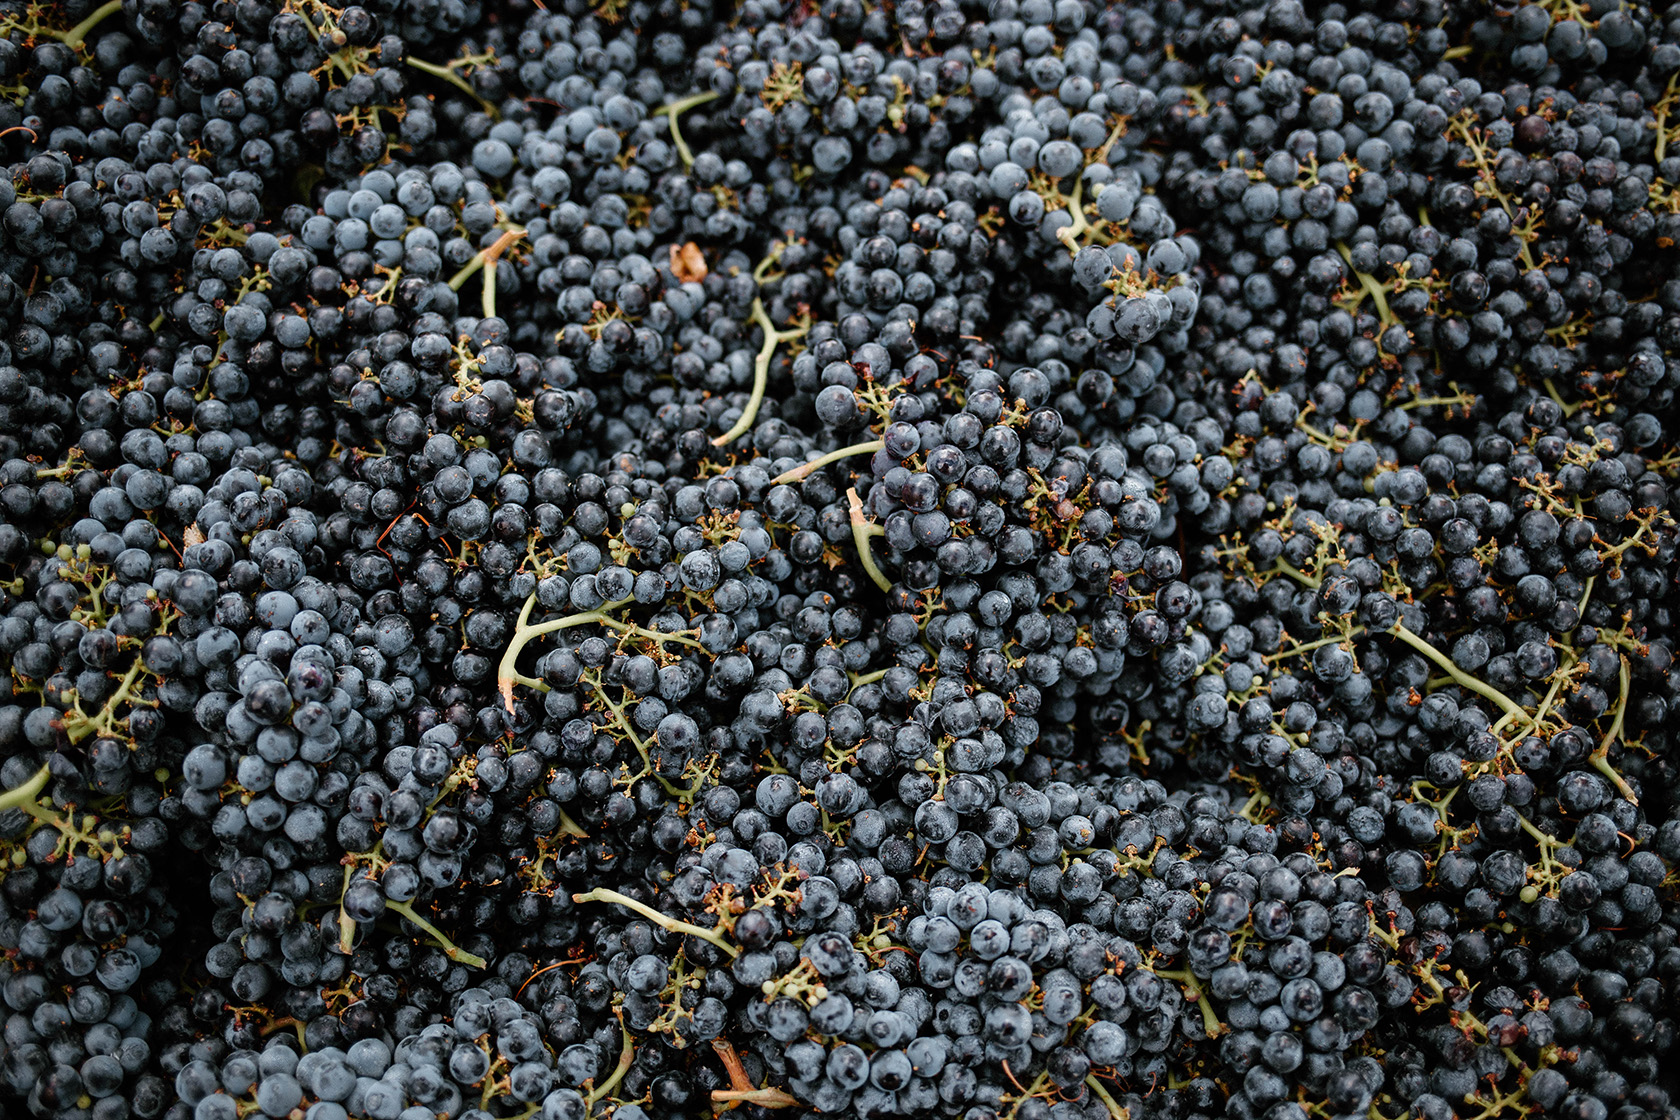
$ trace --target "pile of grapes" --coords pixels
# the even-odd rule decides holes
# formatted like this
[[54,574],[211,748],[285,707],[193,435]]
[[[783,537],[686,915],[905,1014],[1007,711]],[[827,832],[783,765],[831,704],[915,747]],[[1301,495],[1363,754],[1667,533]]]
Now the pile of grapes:
[[1680,334],[1680,7],[1648,0],[374,0],[0,0],[0,701],[0,1116],[79,1120],[878,1120],[1680,1120]]

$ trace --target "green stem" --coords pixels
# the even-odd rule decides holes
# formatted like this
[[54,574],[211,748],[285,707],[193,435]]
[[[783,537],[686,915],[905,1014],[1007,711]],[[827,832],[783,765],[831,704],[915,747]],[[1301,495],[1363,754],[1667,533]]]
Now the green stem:
[[120,11],[122,6],[122,0],[108,0],[79,23],[59,36],[61,42],[68,47],[75,49],[82,46],[88,34],[100,23],[111,15]]
[[668,643],[684,645],[697,649],[705,650],[704,644],[697,640],[678,633],[666,633],[649,629],[633,623],[611,618],[602,618],[600,623],[620,632],[655,641],[662,645]]
[[692,167],[694,160],[692,152],[682,135],[678,122],[679,115],[688,110],[716,99],[721,95],[716,92],[706,92],[689,97],[656,109],[653,115],[667,114],[671,136],[685,168]]
[[1339,644],[1363,634],[1366,629],[1362,626],[1355,626],[1345,634],[1336,634],[1312,641],[1298,644],[1274,654],[1264,655],[1262,660],[1268,662],[1282,660],[1308,652],[1327,645]]
[[1412,632],[1402,623],[1396,622],[1389,632],[1424,655],[1443,669],[1455,683],[1491,701],[1515,718],[1528,718],[1525,710],[1498,690],[1464,673],[1445,655],[1424,639]]
[[887,668],[866,673],[852,676],[850,683],[850,690],[854,690],[867,684],[873,683],[884,678],[888,671]]
[[494,257],[487,257],[483,267],[484,276],[482,294],[482,317],[486,319],[496,318],[496,299],[497,263]]
[[597,888],[589,892],[571,895],[574,903],[603,902],[620,905],[655,923],[670,932],[696,937],[712,944],[723,950],[732,958],[740,955],[741,950],[726,939],[717,930],[701,927],[666,915],[617,891],[606,888]]
[[1559,841],[1540,830],[1530,821],[1519,814],[1516,819],[1521,829],[1527,833],[1539,843],[1544,854],[1548,857],[1553,850],[1559,845]]
[[457,291],[476,273],[483,268],[485,261],[482,253],[478,253],[449,279],[448,285],[451,289]]
[[1353,269],[1350,249],[1345,244],[1337,243],[1337,249],[1365,292],[1370,295],[1378,310],[1380,323],[1384,326],[1393,325],[1396,321],[1389,308],[1384,290],[1371,274]]
[[1085,1081],[1086,1086],[1092,1091],[1105,1106],[1113,1120],[1130,1120],[1129,1110],[1119,1104],[1101,1083],[1095,1074],[1088,1074]]
[[626,715],[623,705],[615,702],[608,696],[604,687],[597,682],[591,681],[591,686],[600,702],[610,711],[614,721],[635,748],[647,774],[651,775],[666,791],[674,796],[691,795],[692,791],[687,791],[671,782],[658,772],[654,766],[647,745],[637,733]]
[[760,299],[755,298],[752,305],[752,316],[763,332],[764,338],[755,360],[753,388],[747,405],[741,416],[730,430],[712,440],[713,446],[723,447],[750,431],[755,421],[766,390],[770,363],[777,345],[800,338],[806,333],[807,327],[789,331],[778,331],[771,322]]
[[[492,245],[481,250],[448,281],[448,286],[456,292],[477,272],[497,259],[526,232],[523,228],[512,228],[505,230]],[[493,306],[493,293],[486,296]]]
[[66,736],[72,743],[78,743],[96,733],[110,734],[119,720],[116,713],[121,704],[131,702],[139,703],[141,699],[134,690],[143,670],[141,658],[136,656],[113,694],[104,701],[96,715],[89,716],[82,712],[78,698],[73,711],[67,711],[62,721]]
[[891,592],[892,585],[876,564],[871,552],[869,541],[875,530],[885,532],[869,522],[855,488],[848,488],[847,492],[854,542],[858,550],[861,564],[874,583],[884,592]]
[[816,459],[799,467],[793,468],[772,479],[772,485],[786,484],[800,481],[816,471],[836,461],[858,455],[871,454],[884,449],[884,439],[875,439],[828,452]]
[[494,106],[480,95],[463,76],[449,66],[442,66],[410,56],[403,60],[416,69],[454,85],[480,104],[487,114],[493,117],[500,116]]
[[534,625],[527,624],[536,600],[534,591],[527,599],[517,620],[515,633],[498,665],[498,688],[511,715],[513,708],[513,690],[516,684],[525,684],[530,687],[546,690],[546,684],[518,673],[516,667],[518,657],[524,646],[534,639],[555,631],[576,626],[608,621],[605,613],[616,610],[634,601],[632,597],[608,603],[596,610],[565,616]]
[[623,1023],[620,1012],[620,1022],[622,1038],[621,1053],[612,1073],[600,1086],[592,1088],[586,1097],[586,1108],[591,1109],[596,1102],[606,1097],[624,1078],[634,1061],[634,1048],[632,1036]]
[[1089,231],[1091,227],[1086,219],[1081,201],[1082,197],[1083,177],[1081,173],[1068,200],[1067,211],[1070,216],[1070,225],[1057,230],[1057,236],[1071,254],[1077,255],[1079,249],[1078,238]]
[[1620,693],[1611,727],[1591,757],[1592,765],[1602,773],[1617,789],[1625,799],[1637,806],[1638,798],[1627,782],[1609,763],[1608,752],[1611,743],[1619,739],[1622,733],[1630,690],[1630,665],[1627,657],[1623,654],[1620,659],[1620,670],[1619,675]]
[[1183,986],[1185,995],[1195,1001],[1200,1007],[1206,1032],[1209,1038],[1218,1038],[1227,1028],[1220,1022],[1203,986],[1203,982],[1187,969],[1176,971],[1168,971],[1156,970],[1155,974],[1160,978],[1175,980]]
[[0,812],[16,808],[27,812],[29,807],[36,803],[40,794],[50,779],[50,767],[44,764],[29,780],[22,785],[0,795]]
[[451,959],[477,969],[487,968],[487,960],[458,947],[434,925],[414,910],[410,903],[386,900],[386,908],[402,916],[432,937]]
[[1552,378],[1541,378],[1541,385],[1546,386],[1546,395],[1552,397],[1552,402],[1564,411],[1564,419],[1581,411],[1581,405],[1567,405],[1562,397],[1557,394],[1557,386],[1552,384]]
[[1113,147],[1126,132],[1130,118],[1123,115],[1117,117],[1115,125],[1104,142],[1097,150],[1093,159],[1087,162],[1086,167],[1099,163],[1106,163]]
[[1321,586],[1321,580],[1305,573],[1283,559],[1279,558],[1271,570],[1288,576],[1304,586],[1315,590]]

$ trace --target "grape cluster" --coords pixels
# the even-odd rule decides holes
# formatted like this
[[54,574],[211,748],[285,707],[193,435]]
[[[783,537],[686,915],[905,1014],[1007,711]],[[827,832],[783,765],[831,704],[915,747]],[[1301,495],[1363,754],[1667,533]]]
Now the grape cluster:
[[1680,16],[1637,2],[899,0],[898,4],[541,0],[3,0],[0,13],[0,729],[0,1112],[68,1120],[661,1120],[723,1114],[984,1120],[1675,1120],[1680,879],[1674,597],[1680,589]]

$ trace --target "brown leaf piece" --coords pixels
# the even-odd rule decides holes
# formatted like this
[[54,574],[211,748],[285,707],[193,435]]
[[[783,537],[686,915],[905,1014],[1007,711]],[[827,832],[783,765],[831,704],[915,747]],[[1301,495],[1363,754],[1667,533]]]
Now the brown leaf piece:
[[670,250],[670,260],[672,272],[678,281],[685,283],[702,281],[707,275],[709,270],[703,254],[697,244],[691,241],[679,246],[673,245]]

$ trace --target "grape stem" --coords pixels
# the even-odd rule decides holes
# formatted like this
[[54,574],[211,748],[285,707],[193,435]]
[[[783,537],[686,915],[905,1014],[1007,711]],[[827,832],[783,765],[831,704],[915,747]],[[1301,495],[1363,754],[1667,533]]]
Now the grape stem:
[[744,1103],[770,1108],[797,1107],[798,1100],[783,1090],[769,1087],[759,1088],[754,1087],[735,1049],[726,1039],[713,1039],[712,1045],[730,1078],[730,1088],[726,1090],[712,1090],[711,1097],[713,1102],[723,1106],[715,1110],[720,1112]]
[[410,903],[386,900],[385,905],[387,909],[396,913],[409,921],[427,933],[451,959],[477,969],[487,968],[487,962],[484,958],[466,951],[456,945],[433,924],[414,910]]
[[514,634],[498,665],[498,687],[509,713],[513,714],[513,691],[516,684],[521,684],[544,691],[548,688],[544,682],[517,672],[517,659],[524,646],[534,639],[558,630],[587,624],[613,622],[606,615],[633,602],[632,597],[607,603],[597,610],[564,616],[533,625],[529,625],[529,618],[537,599],[534,591],[527,599],[520,612]]
[[623,1024],[622,1012],[614,1012],[619,1015],[622,1039],[621,1052],[612,1074],[602,1084],[591,1089],[586,1098],[586,1105],[591,1107],[598,1101],[608,1096],[626,1075],[634,1061],[634,1043],[628,1028]]
[[50,765],[43,764],[37,772],[25,783],[0,795],[0,813],[12,809],[21,809],[27,812],[29,807],[35,804],[40,794],[50,779]]
[[1130,1120],[1129,1110],[1119,1104],[1100,1081],[1095,1074],[1088,1074],[1085,1079],[1085,1083],[1104,1105],[1113,1120]]
[[1070,217],[1070,225],[1059,228],[1056,232],[1057,237],[1071,254],[1075,255],[1079,252],[1078,237],[1090,231],[1091,227],[1085,215],[1081,199],[1083,186],[1083,174],[1076,180],[1072,194],[1068,197],[1067,212]]
[[[481,250],[448,281],[448,286],[456,292],[478,271],[499,258],[527,232],[523,228],[508,228],[489,246]],[[494,308],[494,294],[486,294],[488,306]],[[494,279],[492,274],[488,279]]]
[[667,114],[672,139],[685,168],[692,167],[694,160],[692,152],[682,135],[678,122],[681,113],[716,99],[722,95],[713,91],[695,95],[663,106],[653,111],[653,115]]
[[1321,580],[1302,571],[1281,558],[1275,561],[1274,567],[1264,574],[1274,572],[1286,575],[1308,588],[1315,589],[1321,587]]
[[[1402,623],[1396,622],[1389,632],[1441,667],[1453,682],[1488,699],[1500,707],[1507,715],[1501,720],[1526,721],[1526,726],[1535,726],[1537,719],[1503,693],[1463,672],[1445,655],[1428,642],[1411,631]],[[1607,760],[1610,744],[1621,736],[1630,689],[1630,672],[1627,658],[1622,656],[1620,675],[1620,693],[1612,725],[1590,758],[1591,763],[1612,783],[1623,797],[1637,806],[1638,799],[1631,787]]]
[[810,462],[786,471],[772,479],[772,485],[789,484],[800,481],[816,471],[832,463],[848,457],[873,453],[884,449],[884,440],[876,439],[831,451]]
[[1463,672],[1448,657],[1427,641],[1408,629],[1403,623],[1397,621],[1389,632],[1442,668],[1455,683],[1486,698],[1517,719],[1526,718],[1527,714],[1524,709],[1498,690]]
[[848,488],[847,495],[850,506],[850,517],[853,535],[862,566],[875,584],[884,592],[891,593],[892,585],[876,564],[870,549],[870,537],[884,534],[884,529],[871,523],[867,518],[860,498],[855,488]]
[[1187,997],[1192,999],[1199,1005],[1202,1015],[1204,1028],[1209,1038],[1218,1038],[1228,1029],[1220,1022],[1203,986],[1203,981],[1188,970],[1168,971],[1156,969],[1155,973],[1159,978],[1174,980],[1181,984]]
[[1630,664],[1625,654],[1620,657],[1619,683],[1620,692],[1611,727],[1603,738],[1598,748],[1593,752],[1590,761],[1617,789],[1625,799],[1637,806],[1638,798],[1627,782],[1608,762],[1608,753],[1611,743],[1620,739],[1624,726],[1625,714],[1630,692]]
[[456,86],[484,108],[487,114],[493,117],[498,116],[494,106],[482,97],[460,73],[451,67],[438,65],[412,56],[405,56],[405,62],[416,69]]
[[356,872],[355,863],[347,861],[345,865],[344,881],[341,887],[339,910],[339,950],[347,956],[353,951],[357,921],[349,917],[344,907],[343,899],[349,888]]
[[75,701],[70,710],[66,711],[60,722],[69,741],[75,745],[93,734],[114,735],[117,724],[123,721],[115,714],[121,704],[130,703],[136,706],[155,706],[137,693],[135,687],[143,671],[142,658],[136,657],[112,694],[104,700],[98,712],[89,717],[81,708],[79,697]]
[[673,918],[619,892],[606,888],[598,888],[589,892],[571,895],[574,903],[603,902],[620,905],[646,918],[670,932],[696,937],[717,946],[732,957],[739,957],[741,950],[716,931]]
[[1362,626],[1354,626],[1345,634],[1334,634],[1315,640],[1295,645],[1286,650],[1281,650],[1275,654],[1263,655],[1262,660],[1268,663],[1303,654],[1324,646],[1341,644],[1363,634],[1366,629]]
[[774,1088],[762,1088],[746,1090],[712,1090],[711,1095],[712,1102],[723,1104],[727,1107],[744,1103],[769,1108],[797,1107],[799,1102],[792,1096],[783,1090]]
[[61,42],[72,49],[81,47],[89,34],[100,23],[111,15],[121,10],[123,0],[110,0],[96,9],[80,22],[59,36]]
[[481,307],[483,319],[491,319],[496,317],[496,284],[497,262],[494,256],[487,256],[483,268],[484,278],[483,282]]
[[1370,296],[1377,309],[1380,323],[1384,326],[1389,326],[1396,322],[1387,302],[1385,292],[1372,274],[1354,269],[1350,248],[1339,242],[1336,247],[1350,271],[1352,271],[1364,293]]
[[777,345],[803,337],[809,328],[809,323],[790,331],[778,331],[770,320],[759,297],[752,302],[752,318],[763,330],[764,338],[754,364],[754,381],[749,400],[741,416],[729,430],[711,441],[714,447],[724,447],[752,429],[765,394],[770,363]]

